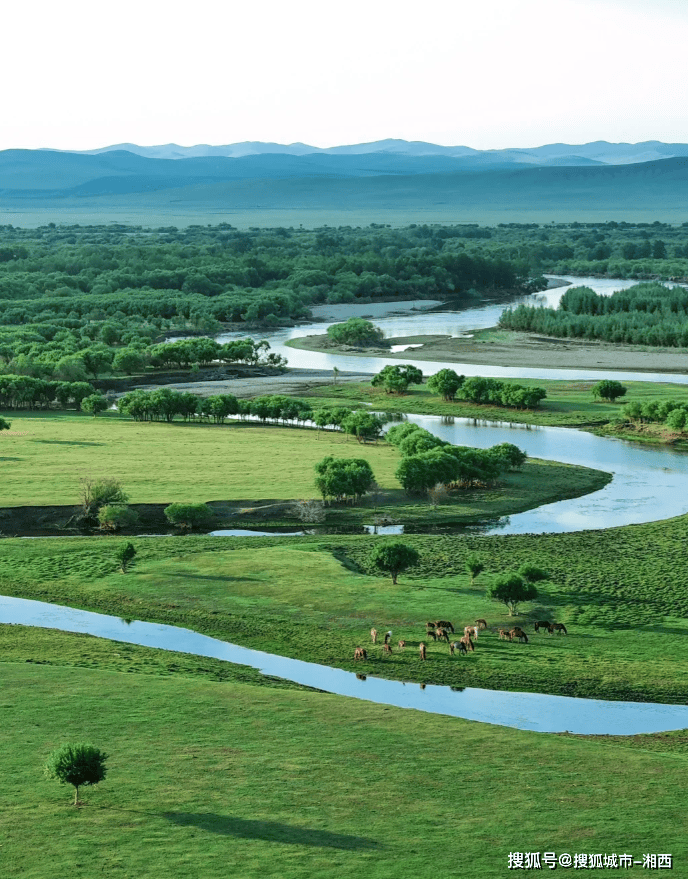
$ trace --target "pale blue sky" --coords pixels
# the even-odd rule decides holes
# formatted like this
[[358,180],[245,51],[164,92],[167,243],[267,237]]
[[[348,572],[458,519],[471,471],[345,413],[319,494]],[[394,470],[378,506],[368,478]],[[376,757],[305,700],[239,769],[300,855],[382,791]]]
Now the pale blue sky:
[[393,137],[481,148],[525,147],[557,142],[662,140],[688,142],[688,81],[685,58],[688,41],[688,3],[683,0],[398,0],[351,0],[337,4],[308,0],[218,3],[202,0],[178,6],[159,0],[127,0],[105,5],[88,0],[37,1],[29,4],[14,3],[4,10],[0,73],[4,86],[0,149],[50,147],[81,150],[126,141],[149,145],[172,142],[221,144],[247,140],[310,143],[321,147]]

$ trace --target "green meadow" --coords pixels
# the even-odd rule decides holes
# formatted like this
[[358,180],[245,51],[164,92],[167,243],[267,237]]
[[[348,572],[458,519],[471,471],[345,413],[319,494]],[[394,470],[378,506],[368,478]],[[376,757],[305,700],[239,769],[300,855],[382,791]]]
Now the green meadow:
[[1,506],[78,504],[81,477],[106,476],[120,480],[132,503],[155,503],[228,501],[243,509],[264,503],[316,497],[314,465],[327,456],[368,459],[380,490],[360,506],[330,508],[329,520],[355,523],[375,515],[391,515],[398,521],[463,522],[506,515],[566,497],[576,497],[601,488],[610,478],[600,471],[537,460],[527,462],[522,471],[503,475],[497,486],[455,494],[450,501],[433,511],[427,499],[407,498],[394,475],[401,459],[397,450],[386,443],[360,444],[354,439],[338,432],[280,427],[263,427],[251,422],[234,422],[224,425],[185,423],[136,422],[109,415],[98,417],[64,413],[12,416],[12,430],[0,432],[0,460],[3,470],[0,499]]
[[[111,671],[3,663],[3,722],[0,734],[0,766],[6,779],[0,794],[3,819],[2,876],[34,879],[57,876],[199,879],[369,876],[384,879],[392,875],[437,876],[465,874],[507,876],[508,852],[629,853],[641,860],[644,853],[671,852],[679,876],[688,852],[683,804],[688,794],[683,738],[643,736],[620,742],[538,734],[375,705],[325,694],[174,676],[165,678]],[[41,776],[41,764],[50,750],[67,740],[94,741],[109,755],[109,776],[96,788],[82,788],[80,809],[72,806],[73,791]]]

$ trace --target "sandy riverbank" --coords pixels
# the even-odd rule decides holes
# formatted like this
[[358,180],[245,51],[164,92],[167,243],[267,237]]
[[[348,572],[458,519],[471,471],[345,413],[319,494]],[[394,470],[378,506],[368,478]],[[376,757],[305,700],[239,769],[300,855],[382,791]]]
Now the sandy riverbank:
[[652,348],[553,338],[493,329],[475,332],[472,337],[455,338],[448,336],[415,336],[385,340],[391,345],[421,345],[408,352],[391,353],[387,350],[373,349],[334,348],[326,336],[310,336],[290,341],[288,345],[301,349],[366,357],[382,355],[399,360],[454,362],[478,365],[522,368],[589,369],[641,372],[688,373],[688,352],[674,348]]

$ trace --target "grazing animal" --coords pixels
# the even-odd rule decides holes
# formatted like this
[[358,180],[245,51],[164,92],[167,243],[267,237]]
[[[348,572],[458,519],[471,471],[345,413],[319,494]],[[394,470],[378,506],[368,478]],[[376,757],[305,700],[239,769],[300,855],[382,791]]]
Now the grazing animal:
[[436,627],[436,623],[431,621],[427,621],[429,622],[426,622],[426,629],[430,630],[434,630]]
[[444,640],[449,644],[449,640],[447,630],[443,628],[436,628],[435,633],[437,640]]
[[461,640],[460,638],[460,643],[462,643],[467,650],[474,652],[475,648],[472,640],[471,639],[469,634],[465,634]]
[[553,625],[553,629],[557,634],[561,634],[562,632],[567,635],[567,630],[564,624],[560,623],[554,623]]
[[435,628],[440,628],[449,629],[453,633],[455,632],[453,624],[449,621],[443,620],[439,620],[435,622]]
[[419,645],[419,650],[420,660],[425,662],[427,658],[426,653],[426,647],[425,643],[421,642]]
[[361,647],[357,647],[354,652],[354,660],[367,660],[367,653],[365,649]]
[[464,629],[464,635],[474,636],[477,641],[478,635],[479,630],[477,626],[465,626]]
[[467,649],[466,645],[462,640],[457,642],[451,642],[450,647],[451,655],[453,655],[457,649],[461,655],[467,655]]
[[512,640],[512,637],[509,631],[505,629],[501,628],[499,630],[499,637],[501,641],[501,639],[508,640]]
[[525,632],[519,627],[515,627],[509,631],[510,636],[512,641],[515,636],[519,641],[525,641],[525,643],[528,643],[528,638]]
[[435,631],[433,630],[428,630],[426,633],[426,637],[431,638],[435,641],[437,640],[437,636]]
[[398,645],[399,649],[404,649],[406,646],[406,641],[404,640],[399,640]]
[[475,623],[481,631],[487,629],[487,623],[485,619],[480,618],[475,620]]
[[383,646],[383,650],[385,654],[391,655],[392,653],[392,649],[391,645],[387,642],[385,642]]
[[386,633],[384,637],[384,643],[385,645],[389,644],[391,638],[392,632],[391,630],[387,632]]
[[377,644],[377,637],[378,633],[376,629],[372,628],[370,631],[371,636],[373,644]]
[[540,628],[545,628],[551,634],[553,630],[553,625],[548,621],[537,621],[534,625],[535,632],[538,633]]

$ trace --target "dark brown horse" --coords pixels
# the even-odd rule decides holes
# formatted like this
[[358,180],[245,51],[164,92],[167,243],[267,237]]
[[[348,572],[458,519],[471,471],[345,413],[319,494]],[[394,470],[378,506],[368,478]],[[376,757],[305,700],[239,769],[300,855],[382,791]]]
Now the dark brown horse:
[[485,619],[480,618],[475,620],[475,623],[481,631],[487,629],[487,623]]
[[454,628],[453,624],[449,621],[443,620],[439,620],[435,622],[435,628],[442,628],[447,629],[454,633]]
[[435,633],[437,640],[444,640],[449,644],[449,639],[447,630],[443,628],[436,628]]
[[553,625],[553,629],[557,634],[561,634],[562,632],[567,635],[567,630],[564,624],[562,623],[554,623]]
[[548,621],[537,621],[534,625],[534,629],[537,634],[541,628],[547,629],[550,634],[553,632],[553,625]]
[[518,638],[519,641],[525,641],[525,643],[528,643],[528,638],[525,632],[519,627],[515,627],[508,632],[511,636],[511,641],[514,638]]

